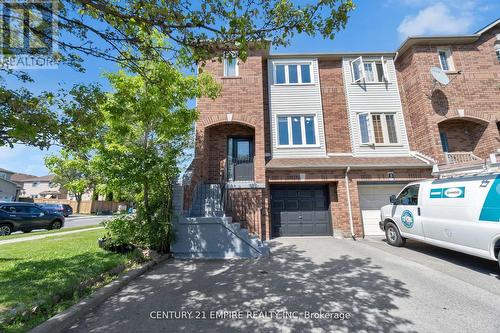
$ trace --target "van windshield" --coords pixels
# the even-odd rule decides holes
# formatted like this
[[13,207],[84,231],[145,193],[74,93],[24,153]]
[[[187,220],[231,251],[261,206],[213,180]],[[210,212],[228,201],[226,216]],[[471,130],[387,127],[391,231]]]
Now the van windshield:
[[411,185],[407,187],[401,192],[396,200],[397,204],[404,205],[418,205],[418,199],[419,185],[417,184],[415,185]]

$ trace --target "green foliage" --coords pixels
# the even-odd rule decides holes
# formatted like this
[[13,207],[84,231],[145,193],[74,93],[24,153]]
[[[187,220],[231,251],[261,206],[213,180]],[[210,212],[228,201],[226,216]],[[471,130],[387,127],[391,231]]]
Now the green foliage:
[[[156,62],[180,65],[191,68],[197,63],[203,66],[208,59],[219,58],[227,51],[236,51],[242,60],[246,60],[251,50],[267,47],[270,42],[275,46],[286,46],[295,34],[319,35],[332,39],[337,31],[345,27],[349,14],[355,7],[352,0],[295,1],[285,0],[254,1],[250,0],[155,1],[129,0],[119,1],[111,0],[59,0],[57,4],[58,34],[54,37],[46,35],[42,25],[29,25],[30,34],[44,40],[55,43],[59,51],[53,55],[54,59],[79,71],[85,71],[82,56],[95,56],[115,63],[148,79],[152,69],[149,63]],[[21,143],[46,148],[55,143],[74,150],[78,145],[72,138],[79,137],[83,142],[100,133],[93,133],[95,122],[102,120],[94,111],[103,95],[92,87],[78,86],[68,93],[69,100],[76,102],[68,110],[66,105],[55,105],[63,112],[59,115],[51,110],[50,92],[37,96],[23,89],[15,90],[0,84],[0,146]],[[12,75],[24,82],[32,80],[28,73],[9,69],[0,69],[0,79],[6,75]],[[41,13],[49,9],[39,5]],[[179,118],[188,115],[179,111]],[[17,25],[12,25],[7,29],[16,29]],[[93,105],[87,102],[96,101]],[[11,35],[16,36],[15,30]]]
[[94,187],[94,176],[95,172],[93,168],[93,163],[88,158],[80,156],[75,153],[65,149],[60,151],[60,155],[50,155],[45,158],[45,164],[52,174],[54,174],[53,183],[59,185],[67,190],[74,195],[78,203],[77,212],[79,212],[79,205],[83,194]]
[[142,226],[140,232],[146,238],[140,242],[158,250],[166,252],[169,240],[171,185],[178,175],[177,162],[188,143],[192,130],[192,123],[197,119],[197,110],[186,105],[189,99],[203,96],[216,97],[220,88],[210,75],[202,74],[198,76],[185,76],[168,63],[160,62],[148,63],[142,65],[146,70],[143,75],[132,74],[122,71],[106,74],[114,91],[108,97],[102,108],[102,112],[105,129],[101,142],[96,142],[96,153],[93,159],[96,167],[106,180],[106,188],[113,191],[133,194],[137,207],[136,223]]
[[57,114],[50,109],[52,94],[46,93],[37,96],[24,89],[11,90],[0,84],[0,146],[10,145],[11,149],[15,143],[23,143],[42,148],[48,148],[58,133],[58,119]]

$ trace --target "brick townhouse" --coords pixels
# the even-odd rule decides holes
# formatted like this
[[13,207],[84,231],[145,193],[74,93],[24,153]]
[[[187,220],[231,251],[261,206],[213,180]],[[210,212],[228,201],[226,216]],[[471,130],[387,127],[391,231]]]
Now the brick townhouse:
[[[197,100],[200,117],[196,124],[195,156],[186,176],[183,207],[188,213],[196,203],[206,205],[208,198],[221,200],[223,212],[252,233],[264,239],[282,236],[330,235],[346,237],[378,234],[379,208],[389,202],[389,195],[398,193],[408,182],[430,177],[433,165],[438,164],[442,167],[480,163],[492,152],[500,148],[499,128],[500,110],[500,20],[473,34],[443,37],[408,38],[396,52],[370,53],[286,54],[270,54],[267,49],[253,51],[245,62],[231,58],[210,62],[202,69],[213,74],[222,86],[222,95],[215,100],[202,98]],[[441,67],[450,78],[449,85],[436,84],[430,74],[430,67]],[[200,188],[205,192],[216,191],[218,195],[200,194]]]

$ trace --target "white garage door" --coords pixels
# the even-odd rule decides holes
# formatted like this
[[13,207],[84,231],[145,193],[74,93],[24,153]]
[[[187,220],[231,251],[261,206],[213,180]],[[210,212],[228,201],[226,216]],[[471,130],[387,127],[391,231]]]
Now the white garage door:
[[394,194],[398,194],[405,184],[384,184],[370,185],[359,185],[358,189],[360,202],[360,207],[362,215],[365,236],[381,235],[385,234],[380,229],[378,223],[380,220],[380,208],[390,203],[389,200],[390,195]]

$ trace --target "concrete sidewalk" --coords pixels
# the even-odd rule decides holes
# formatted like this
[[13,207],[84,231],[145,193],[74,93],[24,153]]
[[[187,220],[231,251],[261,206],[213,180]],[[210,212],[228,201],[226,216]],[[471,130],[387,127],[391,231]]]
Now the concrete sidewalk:
[[62,236],[70,234],[78,233],[93,230],[99,229],[103,229],[105,227],[100,226],[98,227],[83,229],[68,231],[63,231],[50,234],[36,235],[25,237],[16,238],[4,240],[0,240],[0,245],[10,244],[15,243],[34,240],[41,239],[49,237]]
[[[470,283],[446,273],[446,269],[437,270],[372,246],[366,241],[339,240],[331,238],[283,238],[272,241],[272,256],[266,259],[252,260],[171,261],[140,277],[82,319],[69,330],[74,333],[97,332],[344,332],[499,332],[500,287],[487,289],[482,287],[485,280],[478,279],[478,283]],[[350,319],[338,320],[322,318],[304,318],[305,312],[320,313],[320,311],[349,313]],[[298,313],[298,318],[272,318],[264,311],[288,311],[283,313]],[[213,314],[224,315],[224,311],[235,311],[238,317],[210,318]],[[500,286],[498,275],[485,275],[488,282]],[[463,274],[481,274],[477,269]],[[478,262],[487,270],[490,263]],[[441,265],[455,265],[443,261]]]

